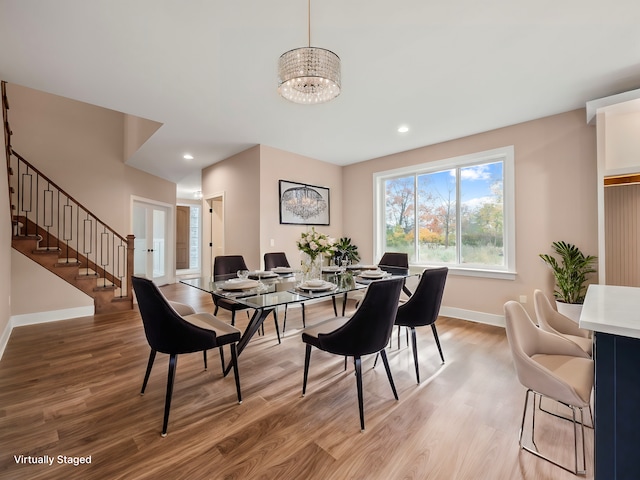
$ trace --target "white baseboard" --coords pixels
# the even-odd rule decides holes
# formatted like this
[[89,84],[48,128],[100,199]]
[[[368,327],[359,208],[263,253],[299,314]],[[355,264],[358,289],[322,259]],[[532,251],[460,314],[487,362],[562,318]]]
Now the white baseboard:
[[452,307],[441,306],[440,311],[440,315],[470,321],[501,327],[505,328],[505,320],[503,315],[498,315],[468,310]]
[[53,311],[39,312],[35,313],[11,316],[7,325],[0,338],[0,361],[10,337],[12,330],[17,327],[36,324],[45,323],[75,318],[94,315],[94,306],[86,306]]

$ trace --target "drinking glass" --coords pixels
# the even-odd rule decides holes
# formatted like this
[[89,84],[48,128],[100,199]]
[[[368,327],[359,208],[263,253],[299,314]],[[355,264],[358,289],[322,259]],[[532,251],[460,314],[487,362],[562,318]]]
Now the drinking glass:
[[248,270],[238,270],[237,273],[238,278],[245,280],[248,278],[249,272]]

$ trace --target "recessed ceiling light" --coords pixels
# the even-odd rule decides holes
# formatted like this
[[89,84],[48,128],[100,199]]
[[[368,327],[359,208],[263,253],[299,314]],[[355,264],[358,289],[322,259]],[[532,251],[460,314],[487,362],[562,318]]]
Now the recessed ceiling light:
[[405,133],[409,131],[409,127],[405,125],[401,125],[403,126],[398,127],[397,131],[400,133]]
[[192,160],[194,157],[190,154],[188,153],[183,155],[183,158],[187,160]]

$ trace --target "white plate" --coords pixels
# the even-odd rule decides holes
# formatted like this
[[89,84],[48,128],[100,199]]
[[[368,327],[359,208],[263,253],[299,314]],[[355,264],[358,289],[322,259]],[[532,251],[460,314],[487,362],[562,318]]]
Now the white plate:
[[352,270],[375,270],[378,268],[377,265],[369,265],[353,264],[355,265],[351,265],[347,266],[347,269]]
[[230,291],[234,291],[245,290],[255,288],[259,285],[257,281],[253,280],[232,279],[223,283],[221,287],[223,290]]
[[330,272],[328,273],[336,272],[340,271],[341,267],[337,266],[327,266],[329,267],[324,267],[322,268],[322,272]]
[[317,286],[311,286],[303,283],[298,287],[300,290],[313,292],[311,291],[327,291],[336,288],[335,284],[329,282],[325,282],[324,284]]
[[293,268],[287,267],[276,267],[272,269],[271,268],[271,272],[278,273],[278,274],[283,273],[291,273],[294,271]]
[[259,278],[264,279],[269,278],[273,278],[278,276],[278,274],[274,272],[270,271],[254,271],[249,273],[249,278]]
[[372,271],[365,271],[360,274],[361,277],[366,278],[375,279],[382,278],[388,274],[386,273],[388,272],[371,270]]

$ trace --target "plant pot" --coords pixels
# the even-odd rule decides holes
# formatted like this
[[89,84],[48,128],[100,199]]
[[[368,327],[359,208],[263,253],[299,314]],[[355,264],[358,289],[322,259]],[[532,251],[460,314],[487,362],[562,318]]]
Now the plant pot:
[[580,315],[582,310],[583,304],[572,304],[556,301],[557,308],[558,312],[573,320],[577,324],[579,323]]

